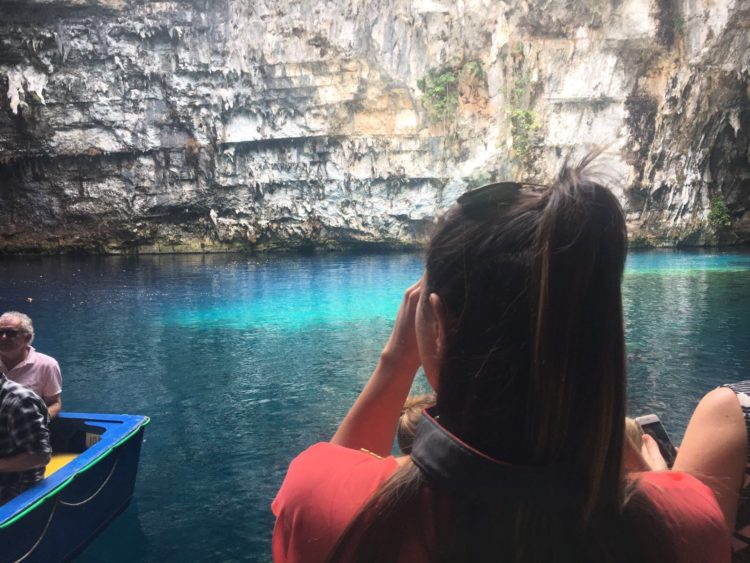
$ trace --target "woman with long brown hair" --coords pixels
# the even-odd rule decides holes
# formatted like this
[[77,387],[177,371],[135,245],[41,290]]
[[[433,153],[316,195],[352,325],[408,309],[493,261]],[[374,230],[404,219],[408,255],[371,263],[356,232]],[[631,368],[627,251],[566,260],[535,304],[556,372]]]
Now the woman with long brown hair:
[[[627,248],[624,218],[617,199],[606,187],[584,175],[585,161],[578,168],[565,168],[549,189],[502,182],[465,193],[441,221],[429,245],[424,277],[406,291],[392,334],[371,378],[330,442],[312,446],[293,461],[275,502],[274,559],[278,561],[612,562],[729,561],[729,522],[733,522],[746,452],[743,417],[731,390],[714,390],[698,407],[672,472],[623,473],[626,376],[623,320],[620,288]],[[410,456],[390,457],[400,411],[420,364],[437,395],[437,406],[424,412]],[[719,436],[710,430],[723,423]]]

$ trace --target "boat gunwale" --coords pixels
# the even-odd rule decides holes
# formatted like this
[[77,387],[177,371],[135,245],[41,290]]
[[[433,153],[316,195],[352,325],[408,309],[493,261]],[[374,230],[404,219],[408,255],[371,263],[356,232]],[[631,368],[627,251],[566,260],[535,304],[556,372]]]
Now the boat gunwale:
[[73,482],[77,476],[86,472],[105,459],[124,443],[128,441],[150,422],[150,417],[142,415],[127,415],[92,413],[62,412],[58,417],[63,419],[80,420],[87,424],[94,426],[98,423],[119,423],[123,426],[106,427],[100,441],[83,451],[72,461],[34,486],[0,507],[0,530],[10,526],[63,490]]

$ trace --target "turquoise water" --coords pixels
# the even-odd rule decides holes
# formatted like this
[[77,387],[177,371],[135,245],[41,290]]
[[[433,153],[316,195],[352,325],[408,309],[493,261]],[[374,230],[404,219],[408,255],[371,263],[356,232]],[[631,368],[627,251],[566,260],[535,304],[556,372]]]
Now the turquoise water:
[[623,287],[629,369],[629,396],[631,413],[653,412],[659,414],[674,439],[679,440],[701,394],[715,386],[726,382],[750,379],[750,254],[659,251],[655,252],[632,253],[628,261]]
[[[65,409],[148,414],[154,420],[147,430],[134,502],[78,559],[82,562],[269,560],[272,519],[268,506],[292,457],[310,443],[328,438],[367,378],[387,337],[403,291],[421,275],[422,261],[419,254],[325,255],[255,258],[235,256],[194,256],[4,259],[0,263],[0,309],[28,311],[37,324],[37,348],[56,357],[63,368]],[[630,413],[657,412],[677,441],[699,396],[719,383],[750,377],[750,254],[658,251],[631,254],[624,283],[630,380]]]

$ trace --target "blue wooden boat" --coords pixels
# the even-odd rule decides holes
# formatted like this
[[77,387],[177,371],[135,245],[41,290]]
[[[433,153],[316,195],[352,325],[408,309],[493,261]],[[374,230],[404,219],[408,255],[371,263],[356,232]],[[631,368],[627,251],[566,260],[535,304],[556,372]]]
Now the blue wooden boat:
[[51,563],[68,560],[81,550],[118,514],[126,507],[132,497],[144,431],[150,418],[143,416],[79,413],[61,413],[50,426],[53,455],[44,480],[0,507],[0,563]]

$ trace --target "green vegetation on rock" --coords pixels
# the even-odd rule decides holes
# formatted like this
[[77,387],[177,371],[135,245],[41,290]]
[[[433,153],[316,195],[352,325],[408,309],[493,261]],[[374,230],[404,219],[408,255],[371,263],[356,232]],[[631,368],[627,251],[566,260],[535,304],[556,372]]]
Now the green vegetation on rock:
[[461,65],[450,65],[435,69],[429,70],[425,76],[417,81],[417,85],[422,94],[421,101],[422,105],[428,112],[431,121],[444,123],[453,118],[458,107],[460,95],[465,96],[475,96],[487,79],[480,61],[473,60]]
[[421,99],[423,107],[427,110],[431,120],[436,121],[444,121],[454,113],[458,105],[458,77],[455,69],[449,67],[436,70],[431,70],[421,79],[417,83],[418,88],[424,93]]
[[484,80],[485,74],[481,62],[476,60],[472,60],[463,65],[460,73],[462,78],[466,78],[476,80]]
[[731,226],[731,219],[726,201],[723,196],[718,195],[711,198],[710,209],[708,219],[710,225],[717,230],[721,230]]
[[649,248],[656,248],[657,246],[656,242],[652,237],[646,236],[640,235],[642,236],[637,236],[629,240],[628,243],[629,248],[640,248],[644,249]]
[[512,88],[509,93],[510,108],[509,112],[513,151],[517,157],[524,159],[534,147],[539,145],[539,140],[535,133],[540,127],[534,112],[530,109],[530,95],[529,90],[531,83],[531,77],[529,71],[518,73],[514,80]]
[[513,87],[510,94],[510,99],[513,106],[518,106],[523,105],[526,96],[530,85],[530,76],[527,72],[516,77],[513,83]]
[[461,68],[459,74],[459,90],[461,98],[472,103],[482,99],[480,93],[486,89],[486,75],[480,61],[475,60],[465,63]]
[[513,149],[517,156],[522,157],[527,155],[533,143],[533,132],[539,128],[535,119],[535,115],[531,110],[523,109],[513,109],[511,112],[511,133],[513,140]]

